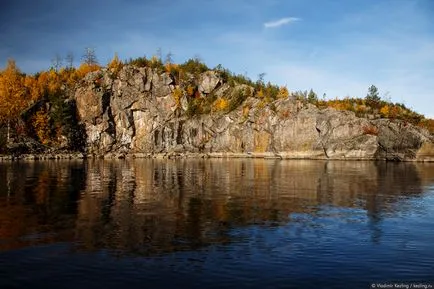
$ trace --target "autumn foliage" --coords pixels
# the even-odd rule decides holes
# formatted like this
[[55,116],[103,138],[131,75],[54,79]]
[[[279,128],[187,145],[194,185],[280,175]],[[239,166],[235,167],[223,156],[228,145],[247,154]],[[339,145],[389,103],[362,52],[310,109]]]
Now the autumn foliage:
[[119,58],[117,54],[115,54],[112,60],[109,62],[108,67],[116,76],[122,68],[123,67],[123,63],[122,62]]
[[32,124],[37,136],[41,143],[48,145],[50,141],[50,130],[49,117],[47,113],[44,109],[41,109],[34,115]]
[[[210,68],[198,58],[192,58],[181,64],[172,63],[171,57],[163,63],[160,57],[154,56],[150,59],[142,57],[122,62],[116,53],[113,58],[107,63],[107,68],[115,78],[125,65],[132,65],[140,67],[149,67],[160,73],[166,73],[171,75],[175,81],[175,87],[172,92],[176,108],[181,108],[181,100],[186,100],[188,107],[186,114],[191,116],[202,113],[222,112],[226,113],[240,106],[247,97],[254,97],[259,99],[262,107],[273,105],[274,100],[279,99],[293,98],[298,101],[315,105],[320,109],[333,108],[338,110],[355,112],[355,116],[373,118],[385,118],[402,121],[414,124],[426,129],[434,135],[434,120],[426,118],[401,104],[382,100],[379,96],[375,86],[371,86],[365,98],[346,97],[341,99],[319,99],[313,90],[292,92],[285,86],[277,86],[263,80],[263,73],[255,83],[245,75],[235,74],[219,65],[213,69],[225,83],[232,87],[243,85],[251,89],[238,91],[232,95],[217,96],[212,93],[205,96],[198,89],[197,77]],[[5,128],[11,132],[11,138],[21,134],[27,134],[47,145],[56,145],[63,134],[68,133],[77,134],[78,121],[74,118],[75,110],[74,106],[67,101],[75,87],[87,74],[102,69],[96,61],[84,61],[77,69],[71,65],[67,67],[43,71],[30,75],[23,74],[17,66],[14,60],[8,60],[5,68],[0,71],[0,141],[5,132]],[[363,128],[365,134],[376,135],[379,131],[374,127]],[[248,115],[248,109],[243,109],[243,115]]]
[[[28,92],[32,87],[32,83],[27,79],[25,77],[19,70],[13,60],[9,60],[5,69],[0,72],[0,125],[16,119],[20,114],[30,103],[32,93]],[[27,83],[31,87],[26,87]]]
[[[68,96],[66,91],[71,90],[88,72],[99,70],[101,67],[95,64],[90,65],[85,63],[78,68],[62,68],[58,71],[52,69],[36,73],[32,75],[26,75],[21,72],[16,65],[14,60],[9,60],[4,70],[0,70],[0,128],[7,127],[7,138],[15,139],[23,134],[27,134],[35,138],[44,144],[56,145],[56,141],[62,131],[61,127],[70,124],[74,116],[61,114],[67,107],[65,101]],[[46,104],[50,107],[48,110]]]
[[227,100],[223,98],[220,98],[215,101],[213,106],[215,111],[224,111],[228,109],[229,104],[228,100]]
[[363,126],[363,133],[369,135],[378,135],[379,132],[377,127],[373,125],[365,125],[367,126]]

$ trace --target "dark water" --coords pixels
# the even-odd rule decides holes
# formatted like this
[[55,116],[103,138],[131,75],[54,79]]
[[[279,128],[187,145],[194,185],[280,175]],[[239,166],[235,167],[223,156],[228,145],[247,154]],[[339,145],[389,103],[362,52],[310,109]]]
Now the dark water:
[[0,288],[275,288],[371,288],[371,283],[403,282],[434,283],[434,164],[352,162],[236,160],[160,160],[6,163],[0,164]]

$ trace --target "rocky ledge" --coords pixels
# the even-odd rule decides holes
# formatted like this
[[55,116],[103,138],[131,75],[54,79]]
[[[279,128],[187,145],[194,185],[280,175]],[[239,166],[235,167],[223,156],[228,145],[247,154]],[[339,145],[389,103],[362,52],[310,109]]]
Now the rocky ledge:
[[[300,101],[290,96],[270,102],[253,97],[253,88],[243,85],[228,85],[216,71],[209,71],[191,79],[197,90],[193,97],[179,91],[184,91],[169,73],[159,73],[149,68],[140,68],[125,65],[115,77],[113,71],[105,69],[88,74],[74,93],[78,115],[85,128],[87,154],[92,156],[119,157],[137,156],[141,157],[162,156],[169,157],[173,156],[246,157],[273,157],[285,159],[300,159],[390,160],[399,161],[434,161],[434,138],[425,130],[402,121],[360,118],[350,111],[339,111],[329,108],[322,110],[311,104]],[[210,99],[210,110],[206,113],[194,113],[198,98],[203,100]]]
[[20,160],[27,161],[50,160],[74,160],[85,159],[87,155],[80,153],[73,152],[69,153],[38,153],[20,154],[16,154],[0,155],[0,161],[15,161]]
[[[79,120],[79,124],[66,135],[62,135],[62,143],[68,144],[53,148],[47,147],[30,138],[23,139],[8,146],[9,155],[0,156],[0,160],[82,159],[91,157],[106,158],[134,158],[247,157],[291,159],[383,160],[400,161],[434,161],[434,137],[426,130],[403,121],[377,118],[361,118],[349,111],[339,111],[332,108],[321,109],[291,95],[273,100],[257,97],[253,87],[244,84],[228,83],[225,77],[217,71],[209,71],[193,75],[183,75],[181,81],[171,74],[146,67],[125,66],[119,71],[106,68],[87,74],[75,88],[68,91],[66,100]],[[79,153],[70,152],[72,143],[85,150]]]

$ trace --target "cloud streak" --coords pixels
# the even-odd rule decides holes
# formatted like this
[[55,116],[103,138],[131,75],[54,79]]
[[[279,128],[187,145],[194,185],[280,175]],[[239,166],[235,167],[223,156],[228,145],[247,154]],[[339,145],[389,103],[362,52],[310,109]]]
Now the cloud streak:
[[271,21],[264,23],[264,27],[267,28],[277,28],[282,26],[288,24],[298,21],[302,20],[301,19],[296,17],[285,17],[287,18],[282,18],[278,20]]

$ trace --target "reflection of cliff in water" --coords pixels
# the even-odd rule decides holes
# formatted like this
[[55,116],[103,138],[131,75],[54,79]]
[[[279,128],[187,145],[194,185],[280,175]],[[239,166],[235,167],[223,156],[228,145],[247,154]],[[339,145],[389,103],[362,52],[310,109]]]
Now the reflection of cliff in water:
[[[327,208],[358,208],[367,219],[372,241],[378,241],[381,236],[381,222],[386,217],[405,210],[414,210],[405,199],[419,196],[425,186],[434,184],[434,166],[430,164],[413,163],[293,161],[234,159],[226,160],[217,159],[213,160],[149,160],[69,162],[39,162],[0,164],[0,251],[33,245],[76,240],[78,249],[93,250],[104,248],[122,252],[147,254],[197,248],[208,244],[233,242],[244,236],[231,229],[244,227],[254,224],[267,227],[293,222],[301,222],[306,226],[327,214],[336,214]],[[351,218],[352,209],[347,216],[339,214],[339,218]]]
[[[252,160],[142,160],[117,162],[95,161],[88,164],[86,185],[79,202],[76,235],[80,249],[93,250],[104,248],[124,253],[147,254],[197,248],[209,244],[237,241],[231,229],[253,224],[271,226],[290,221],[292,213],[316,216],[323,206],[329,206],[366,209],[368,215],[374,242],[380,233],[377,226],[385,214],[392,214],[398,210],[402,199],[421,194],[423,182],[434,182],[434,167],[427,164],[397,163],[297,161]],[[423,180],[418,171],[424,171]]]

